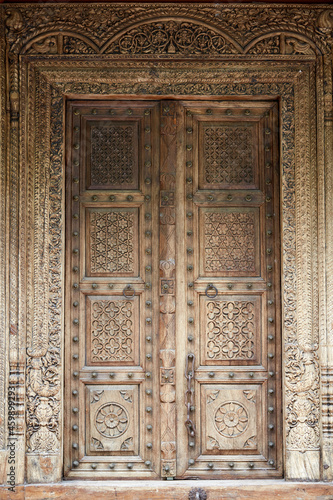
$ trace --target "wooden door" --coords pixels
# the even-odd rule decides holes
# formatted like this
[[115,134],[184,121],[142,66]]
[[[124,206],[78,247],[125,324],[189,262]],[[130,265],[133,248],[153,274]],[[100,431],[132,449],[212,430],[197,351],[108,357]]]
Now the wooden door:
[[281,454],[277,437],[280,425],[279,302],[279,233],[277,104],[272,102],[196,102],[137,100],[69,101],[67,106],[66,247],[66,403],[65,476],[86,478],[263,477],[280,475]]

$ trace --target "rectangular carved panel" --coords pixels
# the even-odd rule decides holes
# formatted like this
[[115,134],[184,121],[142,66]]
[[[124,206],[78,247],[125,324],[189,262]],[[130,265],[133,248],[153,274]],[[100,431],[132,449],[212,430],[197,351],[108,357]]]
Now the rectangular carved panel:
[[266,426],[265,417],[262,411],[262,384],[248,384],[244,385],[228,384],[209,385],[205,383],[201,389],[202,418],[201,422],[202,430],[202,453],[211,455],[242,454],[263,454],[265,445],[264,440],[266,435],[262,431]]
[[139,436],[137,430],[139,428],[138,417],[138,408],[139,398],[137,385],[125,385],[113,386],[95,385],[86,387],[86,407],[87,411],[86,446],[86,450],[87,454],[114,454],[121,455],[138,454],[138,440]]
[[199,162],[200,188],[217,189],[224,189],[228,188],[237,189],[247,189],[256,187],[257,182],[257,150],[256,129],[255,124],[244,123],[210,122],[200,122],[199,127],[199,142],[202,146],[199,149]]
[[87,188],[94,189],[136,189],[138,186],[138,143],[139,139],[138,132],[138,122],[129,121],[123,122],[112,120],[105,120],[101,121],[87,121],[87,128],[86,136],[87,144]]
[[138,254],[137,250],[138,232],[138,209],[87,209],[87,257],[86,268],[87,276],[101,276],[105,275],[120,276],[133,276],[138,274]]
[[230,364],[237,364],[241,363],[252,364],[260,363],[261,357],[260,343],[261,337],[261,297],[251,295],[247,296],[245,295],[239,296],[234,295],[230,296],[218,296],[213,299],[202,296],[200,298],[201,333],[201,365]]
[[129,300],[125,298],[117,296],[87,296],[86,301],[87,350],[86,352],[88,364],[110,364],[131,365],[139,363],[139,297],[135,297]]
[[259,251],[260,247],[259,232],[259,209],[255,208],[214,208],[200,210],[200,254],[201,275],[212,276],[254,276],[260,274],[260,258]]

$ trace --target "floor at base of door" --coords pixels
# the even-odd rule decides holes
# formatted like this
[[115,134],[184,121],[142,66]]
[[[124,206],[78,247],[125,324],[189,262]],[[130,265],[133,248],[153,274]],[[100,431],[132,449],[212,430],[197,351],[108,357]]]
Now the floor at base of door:
[[[112,481],[71,481],[54,484],[45,484],[17,486],[13,492],[4,487],[0,487],[0,500],[69,500],[73,499],[86,500],[91,500],[92,496],[101,500],[189,500],[198,498],[195,490],[202,489],[206,494],[207,500],[274,500],[306,500],[310,499],[323,500],[331,500],[333,496],[333,483],[324,483],[288,482],[281,480],[258,480],[218,481],[213,480],[209,481],[135,481],[128,482]],[[204,494],[199,498],[205,498]]]

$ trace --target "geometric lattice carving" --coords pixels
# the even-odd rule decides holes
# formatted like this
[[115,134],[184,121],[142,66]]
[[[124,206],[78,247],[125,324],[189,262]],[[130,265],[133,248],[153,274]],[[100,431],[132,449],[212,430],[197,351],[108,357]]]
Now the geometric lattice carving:
[[136,148],[134,144],[135,135],[133,126],[117,124],[110,126],[95,126],[91,127],[91,146],[90,169],[91,184],[95,186],[121,187],[125,185],[132,185],[135,181],[134,177],[136,174]]
[[133,212],[128,210],[121,211],[119,210],[95,210],[90,212],[90,265],[91,273],[105,274],[114,273],[124,273],[129,274],[134,272],[134,251],[138,251],[133,246],[135,216]]
[[255,253],[256,245],[255,213],[248,211],[212,211],[204,213],[204,271],[208,273],[216,272],[233,272],[254,273],[256,270],[256,257]]
[[88,328],[91,328],[90,339],[90,344],[88,347],[90,361],[94,363],[109,362],[119,362],[134,363],[135,357],[134,348],[135,340],[134,329],[138,327],[135,325],[136,311],[136,307],[133,301],[122,299],[102,300],[101,297],[96,298],[90,297],[88,302],[90,306],[90,315]]
[[204,169],[204,184],[218,184],[220,188],[234,185],[237,189],[242,185],[253,185],[254,179],[253,132],[251,128],[244,126],[236,126],[221,125],[217,126],[208,126],[204,128],[204,143],[203,147]]
[[254,301],[241,301],[211,300],[206,302],[206,325],[207,359],[212,360],[251,360],[255,355],[255,325],[258,320],[255,316],[255,305]]

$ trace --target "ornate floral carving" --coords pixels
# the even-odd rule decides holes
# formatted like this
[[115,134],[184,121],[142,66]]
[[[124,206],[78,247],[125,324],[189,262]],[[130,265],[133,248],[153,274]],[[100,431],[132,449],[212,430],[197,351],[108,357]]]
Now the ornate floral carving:
[[90,233],[90,259],[91,273],[101,273],[105,274],[114,273],[134,273],[134,247],[133,245],[135,214],[129,211],[95,210],[89,211]]
[[214,423],[217,430],[222,436],[229,438],[233,438],[239,436],[245,432],[248,426],[249,418],[248,413],[245,407],[240,403],[236,401],[227,401],[218,407],[215,413],[214,419]]
[[170,54],[229,54],[237,52],[236,47],[215,31],[199,25],[187,22],[182,22],[172,21],[144,24],[136,28],[129,31],[110,45],[106,51],[107,53],[122,54],[159,54],[163,53]]
[[255,260],[255,212],[242,212],[241,210],[232,212],[212,211],[204,213],[204,268],[206,272],[221,272],[226,271],[233,272],[252,273],[256,271]]
[[134,361],[134,355],[133,351],[134,347],[133,302],[121,300],[99,300],[91,300],[91,315],[90,319],[91,323],[91,362]]
[[102,435],[107,438],[116,438],[125,433],[128,427],[129,423],[129,418],[126,409],[118,403],[108,403],[103,405],[97,410],[96,415],[95,422],[95,426],[98,432]]

